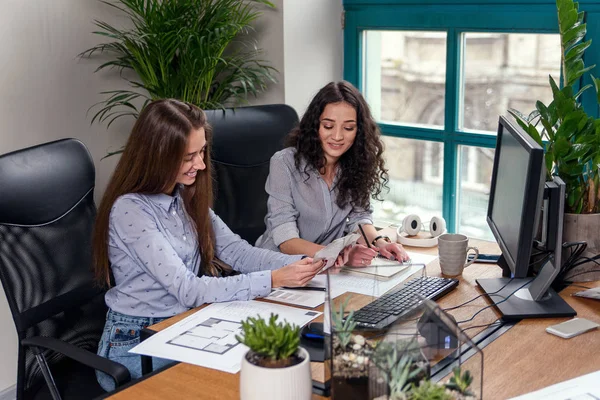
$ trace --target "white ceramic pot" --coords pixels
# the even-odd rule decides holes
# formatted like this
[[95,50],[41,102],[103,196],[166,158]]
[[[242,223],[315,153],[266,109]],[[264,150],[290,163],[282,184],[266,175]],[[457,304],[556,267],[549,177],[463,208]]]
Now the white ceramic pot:
[[240,400],[310,400],[312,396],[312,383],[309,354],[305,349],[300,347],[299,356],[304,360],[296,365],[283,368],[268,368],[257,366],[249,362],[245,354],[242,360],[240,378]]

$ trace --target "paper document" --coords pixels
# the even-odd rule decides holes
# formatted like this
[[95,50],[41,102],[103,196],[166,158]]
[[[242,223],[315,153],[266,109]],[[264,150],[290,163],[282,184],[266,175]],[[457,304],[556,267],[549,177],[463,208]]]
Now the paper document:
[[596,400],[600,398],[600,371],[585,375],[563,382],[556,384],[534,392],[513,398],[512,400]]
[[360,237],[360,235],[356,233],[353,233],[337,239],[332,242],[324,248],[320,250],[315,254],[313,258],[315,261],[322,260],[326,260],[326,263],[320,272],[324,271],[333,265],[338,257],[345,247],[355,244]]
[[593,288],[578,292],[573,294],[575,296],[583,297],[588,298],[600,300],[600,287],[596,287],[594,288]]
[[312,308],[316,307],[324,303],[325,299],[325,291],[305,290],[283,289],[274,289],[266,299],[278,302]]
[[[336,297],[346,292],[351,292],[378,297],[382,295],[404,281],[412,275],[424,268],[424,264],[414,264],[405,271],[397,274],[390,278],[385,280],[376,279],[372,276],[365,274],[358,274],[340,271],[342,272],[335,274],[329,274],[330,284],[331,282],[330,296]],[[309,285],[317,286],[321,287],[326,286],[327,280],[327,275],[318,275],[309,282]]]
[[269,303],[254,301],[235,301],[226,303],[214,303],[164,330],[155,334],[132,349],[129,352],[184,362],[236,374],[240,369],[242,359],[248,348],[236,340],[235,336],[241,334],[241,322],[247,318],[259,316],[268,319],[272,312],[279,315],[279,320],[303,326],[322,313]]
[[410,258],[412,264],[425,264],[426,266],[430,263],[438,258],[438,256],[436,255],[431,255],[413,252],[407,252]]

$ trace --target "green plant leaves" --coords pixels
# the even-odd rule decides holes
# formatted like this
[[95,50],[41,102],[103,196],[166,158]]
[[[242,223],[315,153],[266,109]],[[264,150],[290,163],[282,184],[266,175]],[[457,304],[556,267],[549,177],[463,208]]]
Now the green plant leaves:
[[277,322],[278,316],[272,313],[269,319],[268,323],[261,317],[250,317],[242,322],[242,326],[243,336],[236,335],[236,339],[250,348],[253,352],[273,360],[282,360],[287,359],[297,352],[300,342],[300,327],[286,322]]
[[135,117],[145,104],[144,99],[174,98],[193,103],[205,109],[239,105],[247,101],[248,95],[256,95],[266,89],[268,82],[275,82],[274,74],[276,70],[260,57],[261,52],[247,34],[252,30],[252,24],[261,14],[261,6],[274,8],[273,3],[265,0],[111,0],[99,0],[123,13],[131,20],[131,28],[118,28],[102,21],[94,22],[99,29],[94,33],[108,42],[99,44],[81,53],[79,57],[91,57],[99,53],[110,59],[99,66],[96,71],[115,68],[122,72],[129,70],[134,73],[135,78],[130,77],[131,73],[121,75],[129,86],[138,90],[123,89],[119,95],[129,96],[126,102],[120,102],[111,94],[92,108],[98,109],[91,122],[112,122],[117,118],[130,115]]
[[[578,11],[578,4],[571,0],[557,0],[558,21],[562,50],[562,73],[565,83],[564,88],[560,89],[554,80],[550,75],[549,80],[554,100],[547,106],[540,101],[536,102],[536,109],[540,116],[533,118],[527,117],[515,110],[508,110],[519,124],[539,144],[541,139],[547,139],[545,161],[548,177],[559,175],[566,184],[567,198],[566,212],[600,212],[600,202],[595,201],[598,197],[598,187],[595,183],[599,179],[597,166],[600,161],[600,121],[588,115],[577,100],[592,84],[583,85],[574,95],[574,86],[578,84],[584,74],[593,69],[594,65],[586,67],[583,58],[585,52],[591,45],[592,40],[582,41],[586,33],[586,26],[584,22],[584,13]],[[597,101],[600,105],[600,79],[590,76],[595,89]],[[536,126],[539,121],[544,128],[541,136]]]

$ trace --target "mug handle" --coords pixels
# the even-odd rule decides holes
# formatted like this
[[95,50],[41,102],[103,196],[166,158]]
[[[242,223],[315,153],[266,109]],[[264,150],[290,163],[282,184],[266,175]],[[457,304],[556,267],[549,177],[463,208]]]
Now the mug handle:
[[468,255],[469,250],[473,250],[475,253],[475,255],[472,260],[467,261],[467,262],[464,267],[468,267],[469,266],[476,261],[479,255],[479,251],[477,247],[473,247],[469,246],[468,248],[467,246],[467,253]]

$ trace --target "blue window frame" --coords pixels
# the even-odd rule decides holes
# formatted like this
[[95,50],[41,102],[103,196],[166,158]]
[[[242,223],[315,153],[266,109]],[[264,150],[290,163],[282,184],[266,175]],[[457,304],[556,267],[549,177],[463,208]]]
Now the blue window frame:
[[[462,74],[461,67],[463,47],[461,42],[464,33],[477,32],[528,33],[558,33],[555,0],[421,0],[417,3],[413,0],[344,0],[345,18],[344,41],[344,78],[352,83],[365,93],[364,80],[365,32],[374,30],[391,31],[441,31],[446,33],[446,61],[443,129],[387,123],[379,123],[383,134],[395,137],[439,142],[443,142],[443,215],[451,232],[455,232],[458,226],[457,211],[459,186],[458,177],[459,149],[461,145],[495,148],[496,135],[477,133],[460,128],[458,119],[461,103],[460,95]],[[580,0],[580,6],[586,13],[588,37],[599,39],[586,51],[586,65],[600,64],[600,0]],[[597,116],[598,110],[593,90],[588,90],[581,99],[587,112]]]

